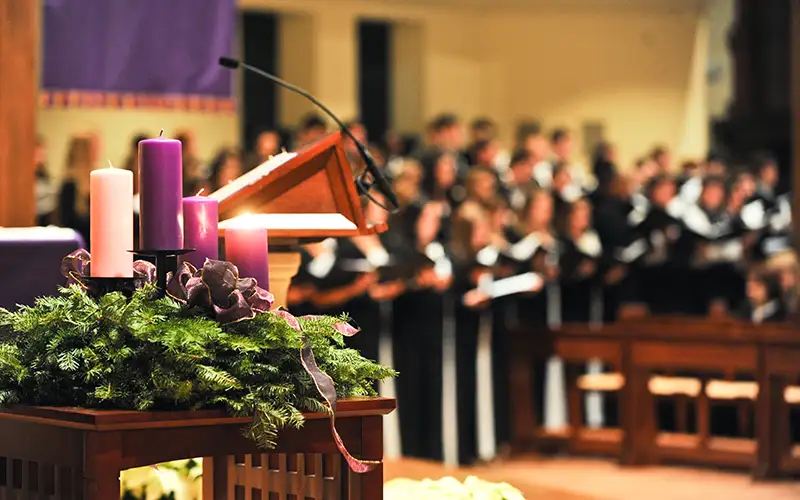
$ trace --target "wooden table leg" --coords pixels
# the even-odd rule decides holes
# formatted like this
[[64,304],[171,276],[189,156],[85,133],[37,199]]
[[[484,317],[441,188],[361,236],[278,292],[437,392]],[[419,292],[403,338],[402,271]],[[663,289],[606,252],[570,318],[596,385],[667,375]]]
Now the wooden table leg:
[[[362,421],[361,444],[361,459],[368,460],[382,460],[383,456],[382,452],[383,448],[382,440],[383,434],[383,420],[381,416],[374,416],[370,417],[364,417]],[[371,472],[359,475],[358,481],[360,484],[360,488],[352,488],[348,500],[383,500],[383,466],[379,465]],[[351,473],[351,478],[355,475]]]
[[759,379],[759,391],[756,404],[756,439],[757,443],[756,464],[753,473],[753,478],[757,480],[764,480],[777,478],[781,472],[781,462],[790,445],[788,413],[788,408],[784,400],[784,391],[787,385],[785,380],[781,377],[763,374]]
[[120,497],[120,475],[122,468],[122,437],[120,432],[87,432],[83,435],[85,440],[84,457],[84,500],[105,500],[116,499]]

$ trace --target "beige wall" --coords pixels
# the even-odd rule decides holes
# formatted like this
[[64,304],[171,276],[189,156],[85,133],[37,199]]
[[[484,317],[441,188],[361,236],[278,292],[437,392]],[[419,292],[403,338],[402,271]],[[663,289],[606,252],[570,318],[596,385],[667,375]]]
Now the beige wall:
[[488,82],[481,111],[500,118],[506,138],[512,133],[512,124],[525,117],[539,118],[546,127],[565,126],[578,131],[586,120],[605,124],[606,138],[618,146],[623,167],[657,142],[665,142],[680,155],[702,155],[706,149],[704,88],[696,86],[705,68],[704,45],[697,42],[701,25],[697,15],[614,13],[591,12],[587,13],[552,13],[525,17],[510,14],[494,16],[488,23],[484,57],[493,65],[493,72],[483,77]]
[[[515,8],[489,9],[438,4],[444,0],[417,3],[388,0],[239,0],[242,8],[268,10],[290,15],[281,29],[280,66],[283,74],[304,86],[346,119],[357,115],[357,19],[374,18],[401,23],[402,58],[395,63],[395,83],[403,87],[394,89],[395,124],[400,130],[420,129],[424,120],[441,111],[454,111],[466,120],[485,113],[498,120],[503,138],[509,141],[519,118],[541,118],[546,126],[564,125],[579,130],[584,121],[601,121],[606,126],[607,138],[618,145],[624,165],[658,141],[672,146],[680,156],[702,156],[707,146],[707,93],[703,79],[708,59],[707,20],[697,7],[702,0],[667,0],[652,0],[627,9],[610,0],[563,11],[546,2],[540,7]],[[238,137],[238,118],[231,116],[175,112],[76,110],[39,110],[39,129],[49,142],[52,167],[60,168],[68,136],[84,130],[102,130],[104,137],[104,155],[120,163],[132,133],[189,127],[196,132],[201,156],[209,157],[219,146],[234,143]],[[292,123],[311,107],[281,91],[281,122]]]

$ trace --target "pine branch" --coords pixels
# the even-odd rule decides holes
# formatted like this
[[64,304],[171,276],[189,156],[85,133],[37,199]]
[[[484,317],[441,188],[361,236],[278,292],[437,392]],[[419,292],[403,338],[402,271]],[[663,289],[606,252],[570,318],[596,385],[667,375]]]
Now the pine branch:
[[154,287],[146,286],[128,299],[116,292],[95,300],[79,287],[62,288],[57,296],[39,298],[34,305],[11,311],[0,309],[0,407],[16,404],[65,405],[138,410],[224,408],[233,416],[253,416],[253,423],[246,434],[266,449],[274,445],[280,429],[303,425],[303,411],[329,412],[298,358],[305,336],[321,369],[331,376],[340,397],[374,394],[373,381],[395,375],[394,371],[363,358],[358,352],[344,347],[343,337],[333,325],[347,318],[319,317],[298,319],[303,331],[296,330],[285,319],[273,314],[259,314],[255,319],[224,326],[167,298],[157,298]]

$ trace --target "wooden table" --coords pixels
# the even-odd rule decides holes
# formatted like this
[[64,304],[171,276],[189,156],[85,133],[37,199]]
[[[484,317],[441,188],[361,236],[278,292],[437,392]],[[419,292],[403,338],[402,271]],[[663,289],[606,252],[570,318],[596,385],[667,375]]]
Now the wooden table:
[[[120,472],[127,469],[180,459],[204,457],[204,500],[225,500],[279,497],[284,498],[357,500],[382,498],[383,479],[382,466],[367,474],[353,474],[342,459],[332,438],[329,420],[326,414],[307,414],[305,424],[301,430],[287,429],[280,434],[277,448],[266,454],[243,436],[242,430],[252,419],[227,417],[222,411],[166,412],[105,411],[69,408],[16,406],[0,413],[0,499],[101,500],[118,499],[120,494]],[[337,427],[350,452],[356,457],[371,460],[382,460],[382,417],[395,409],[394,399],[372,398],[339,401],[337,413]]]

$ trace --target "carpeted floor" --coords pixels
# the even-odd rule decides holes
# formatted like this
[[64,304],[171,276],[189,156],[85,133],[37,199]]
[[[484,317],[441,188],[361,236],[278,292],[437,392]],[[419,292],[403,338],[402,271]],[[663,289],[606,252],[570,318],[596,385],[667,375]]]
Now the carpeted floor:
[[469,475],[474,475],[490,481],[507,482],[521,490],[528,499],[545,500],[667,500],[800,500],[800,482],[753,483],[747,474],[700,469],[677,467],[621,468],[609,461],[585,459],[562,459],[526,458],[497,463],[472,469],[446,469],[442,465],[412,460],[389,461],[385,465],[386,480],[399,477],[418,479],[451,476],[462,479]]

